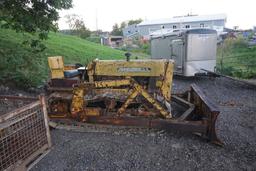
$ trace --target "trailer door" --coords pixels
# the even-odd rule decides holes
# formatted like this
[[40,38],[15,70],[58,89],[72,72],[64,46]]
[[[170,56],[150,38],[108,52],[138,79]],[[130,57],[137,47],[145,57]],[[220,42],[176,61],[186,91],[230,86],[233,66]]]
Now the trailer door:
[[165,38],[156,38],[151,40],[151,58],[154,59],[169,59],[171,58],[170,51],[170,46],[169,48],[170,40],[168,38],[164,37]]
[[171,41],[171,57],[175,62],[174,67],[174,71],[179,74],[182,74],[183,72],[184,53],[184,43],[182,39],[176,39]]

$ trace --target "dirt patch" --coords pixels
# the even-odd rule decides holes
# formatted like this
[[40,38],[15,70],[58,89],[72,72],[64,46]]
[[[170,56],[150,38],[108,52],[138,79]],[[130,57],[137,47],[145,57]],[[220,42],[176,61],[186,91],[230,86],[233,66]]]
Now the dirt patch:
[[[0,98],[0,115],[2,115],[9,112],[26,105],[32,102],[28,100],[13,99],[4,98]],[[0,95],[4,95],[9,96],[9,95],[23,97],[23,96],[28,97],[35,97],[39,94],[38,93],[25,91],[24,90],[20,90],[15,88],[10,88],[7,86],[0,85]]]
[[0,99],[0,115],[2,115],[12,111],[16,109],[24,106],[32,102],[20,100],[15,100],[11,99],[11,100],[6,98],[4,99]]

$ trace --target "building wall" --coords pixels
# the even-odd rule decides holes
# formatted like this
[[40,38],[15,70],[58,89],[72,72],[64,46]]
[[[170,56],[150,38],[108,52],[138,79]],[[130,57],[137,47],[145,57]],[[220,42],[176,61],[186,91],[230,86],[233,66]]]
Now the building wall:
[[225,24],[225,21],[223,20],[214,20],[212,21],[208,21],[192,22],[180,23],[164,24],[148,25],[138,26],[138,31],[141,36],[148,36],[153,32],[164,28],[165,29],[181,29],[186,28],[186,25],[189,25],[189,28],[199,28],[201,27],[214,29],[219,32],[222,32],[224,28]]
[[137,34],[138,33],[138,29],[137,24],[132,24],[134,25],[130,25],[123,29],[123,36],[128,37],[131,35]]

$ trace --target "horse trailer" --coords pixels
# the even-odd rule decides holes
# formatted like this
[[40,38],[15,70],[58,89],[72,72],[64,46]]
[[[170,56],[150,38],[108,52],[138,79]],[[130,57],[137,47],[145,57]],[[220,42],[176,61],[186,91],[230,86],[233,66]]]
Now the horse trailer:
[[175,74],[179,75],[188,76],[194,76],[195,74],[204,73],[205,70],[214,72],[216,68],[216,62],[217,40],[217,31],[210,29],[190,29],[186,30],[180,30],[174,31],[167,33],[155,35],[151,35],[151,58],[156,59],[172,59],[175,61],[174,70]]

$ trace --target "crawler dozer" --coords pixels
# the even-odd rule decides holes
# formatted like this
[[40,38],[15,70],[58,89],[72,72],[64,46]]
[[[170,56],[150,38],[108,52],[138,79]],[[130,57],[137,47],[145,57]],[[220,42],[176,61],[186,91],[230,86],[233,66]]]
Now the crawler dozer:
[[126,60],[101,60],[95,59],[86,66],[80,64],[72,65],[64,65],[63,58],[59,56],[48,58],[50,70],[50,78],[47,86],[48,96],[48,113],[51,120],[54,121],[67,120],[81,123],[81,122],[93,124],[117,125],[143,127],[168,130],[175,130],[189,132],[197,134],[211,142],[219,145],[223,144],[217,137],[215,130],[215,123],[220,110],[205,96],[197,85],[193,84],[188,91],[180,94],[171,94],[172,83],[174,62],[167,59],[151,60],[130,60],[128,54]]

